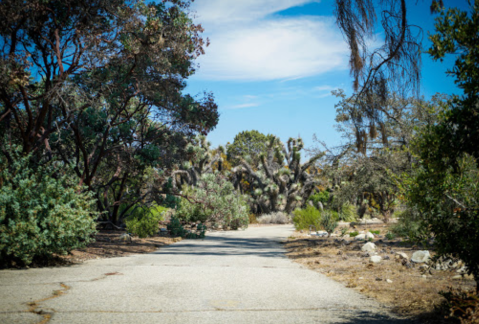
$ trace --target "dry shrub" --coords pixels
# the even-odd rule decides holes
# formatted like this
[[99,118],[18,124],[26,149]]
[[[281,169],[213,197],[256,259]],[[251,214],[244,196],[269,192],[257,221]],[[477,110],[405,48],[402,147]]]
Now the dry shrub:
[[446,314],[445,318],[449,318],[459,320],[461,324],[466,324],[479,323],[479,296],[473,292],[467,291],[460,289],[455,289],[449,286],[449,290],[445,292],[439,292],[446,300],[439,306],[439,310]]
[[263,224],[287,224],[291,223],[291,219],[286,213],[280,212],[274,212],[269,214],[263,215],[257,218],[258,223]]

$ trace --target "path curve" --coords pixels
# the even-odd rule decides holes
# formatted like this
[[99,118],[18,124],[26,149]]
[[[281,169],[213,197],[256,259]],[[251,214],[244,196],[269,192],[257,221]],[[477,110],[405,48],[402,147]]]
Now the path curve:
[[72,267],[0,271],[0,323],[37,323],[43,320],[54,323],[276,323],[409,323],[408,320],[395,318],[383,307],[376,302],[320,274],[293,262],[285,257],[281,242],[291,235],[293,228],[289,225],[254,227],[247,230],[209,233],[205,240],[186,240],[162,248],[154,253],[118,258],[94,260]]

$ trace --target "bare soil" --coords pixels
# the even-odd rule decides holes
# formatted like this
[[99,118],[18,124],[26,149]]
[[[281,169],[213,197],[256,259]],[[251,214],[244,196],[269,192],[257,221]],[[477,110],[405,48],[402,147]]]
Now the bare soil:
[[446,271],[433,271],[432,275],[419,269],[420,265],[412,262],[404,266],[400,260],[395,258],[396,252],[405,252],[410,259],[414,251],[427,249],[434,256],[434,246],[420,247],[404,242],[400,239],[388,240],[383,236],[388,232],[388,224],[377,224],[373,225],[357,225],[353,231],[380,230],[380,234],[373,241],[377,247],[377,252],[383,259],[380,263],[374,264],[369,262],[369,258],[360,248],[366,243],[362,241],[356,241],[348,235],[344,237],[351,244],[345,244],[342,237],[316,237],[303,233],[297,232],[285,242],[288,257],[299,263],[328,276],[363,294],[376,299],[380,302],[391,307],[392,311],[402,315],[414,317],[429,323],[437,323],[443,320],[435,309],[444,299],[438,292],[447,291],[449,287],[471,290],[475,289],[475,283],[471,276],[466,276],[458,281],[451,278],[457,275],[456,270]]

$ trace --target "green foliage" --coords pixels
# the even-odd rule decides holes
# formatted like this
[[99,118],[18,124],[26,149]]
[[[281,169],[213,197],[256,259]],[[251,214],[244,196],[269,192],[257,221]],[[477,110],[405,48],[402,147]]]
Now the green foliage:
[[252,166],[256,168],[260,165],[260,154],[266,154],[267,150],[267,142],[274,140],[274,135],[265,135],[255,130],[245,131],[241,132],[236,135],[232,144],[228,145],[227,150],[227,157],[232,165],[238,165],[240,162],[240,158],[246,158],[248,157],[251,161]]
[[126,220],[126,225],[127,231],[142,238],[155,235],[158,231],[159,226],[159,222],[162,218],[162,214],[168,210],[168,208],[161,206],[154,205],[149,208],[141,206],[137,206],[131,214]]
[[329,235],[334,232],[334,231],[338,225],[338,223],[335,218],[333,214],[329,211],[324,211],[321,213],[321,217],[320,224],[322,229],[326,231]]
[[309,196],[308,200],[313,202],[315,207],[319,206],[318,205],[318,202],[321,202],[324,207],[327,207],[330,197],[330,195],[328,191],[324,190],[322,191],[316,192],[316,193],[310,196]]
[[386,239],[388,240],[392,240],[397,237],[396,236],[394,233],[393,233],[389,231],[388,231],[385,236]]
[[318,231],[321,227],[321,212],[312,206],[308,206],[307,208],[303,209],[298,209],[294,210],[293,215],[294,213],[293,222],[296,230],[304,230],[309,229],[310,226],[314,226]]
[[237,193],[234,189],[233,184],[224,176],[219,173],[211,174],[203,174],[199,180],[196,187],[192,187],[184,186],[183,194],[189,198],[181,200],[181,205],[176,215],[183,221],[191,221],[210,222],[213,226],[220,225],[224,227],[230,227],[234,229],[247,226],[249,219],[249,209],[246,197]]
[[423,223],[420,216],[417,211],[412,208],[407,208],[403,211],[395,214],[398,218],[398,222],[391,227],[391,230],[394,235],[405,238],[409,241],[416,243],[423,243],[427,242],[431,235],[430,230]]
[[169,224],[168,223],[167,228],[170,232],[170,235],[174,237],[182,237],[186,236],[187,232],[186,231],[182,225],[180,220],[176,217],[172,217]]
[[343,227],[342,229],[341,227],[341,237],[344,237],[347,233],[348,229],[347,227]]
[[379,235],[380,234],[380,230],[370,230],[369,232],[373,234]]
[[91,238],[95,232],[95,220],[99,215],[94,209],[95,201],[90,192],[83,192],[69,174],[71,170],[61,164],[50,163],[39,166],[30,163],[31,156],[21,156],[18,149],[14,149],[11,154],[12,160],[9,164],[5,155],[0,150],[0,260],[21,262],[26,265],[30,264],[35,258],[49,258],[53,253],[64,254],[74,249],[83,247],[94,239]]
[[358,216],[357,210],[356,206],[353,205],[348,202],[344,204],[343,205],[340,212],[338,216],[339,216],[338,219],[345,222],[353,222],[357,220]]
[[355,236],[359,235],[359,232],[355,231],[348,234],[350,235],[348,236],[353,237],[357,237]]

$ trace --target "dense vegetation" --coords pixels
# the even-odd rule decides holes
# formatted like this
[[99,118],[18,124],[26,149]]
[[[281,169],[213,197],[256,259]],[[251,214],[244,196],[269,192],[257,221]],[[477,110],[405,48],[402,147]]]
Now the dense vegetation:
[[[392,84],[393,76],[409,85],[418,83],[418,44],[406,22],[406,1],[386,2],[396,14],[381,23],[389,34],[385,46],[368,57],[367,36],[374,26],[373,1],[338,2],[338,22],[350,44],[355,93],[348,97],[342,89],[333,92],[338,97],[336,123],[346,142],[342,147],[329,148],[319,141],[317,147],[305,148],[301,138],[290,138],[285,144],[273,134],[263,134],[255,130],[241,131],[227,147],[212,148],[206,136],[219,122],[218,108],[211,93],[193,97],[184,93],[187,79],[196,71],[194,61],[208,44],[201,36],[203,29],[188,16],[190,1],[132,2],[122,0],[26,1],[5,0],[0,3],[0,35],[2,42],[0,58],[0,256],[3,262],[31,263],[35,258],[66,252],[90,243],[96,224],[109,224],[142,237],[153,235],[158,231],[158,223],[168,213],[174,214],[169,227],[173,234],[189,237],[204,237],[205,225],[235,229],[247,226],[249,220],[264,214],[283,221],[290,217],[298,229],[316,228],[331,233],[340,221],[353,221],[359,218],[378,217],[387,221],[396,215],[401,218],[396,230],[412,240],[434,240],[440,255],[452,254],[462,259],[475,279],[479,280],[479,166],[479,120],[478,55],[479,5],[476,0],[468,12],[442,8],[440,2],[434,2],[433,9],[439,13],[428,53],[437,61],[447,54],[457,54],[456,66],[449,72],[464,92],[461,96],[436,95],[428,100],[409,95]],[[193,222],[198,226],[198,234],[190,233],[182,227]],[[365,12],[363,18],[350,12]],[[354,39],[356,28],[363,31]]]

